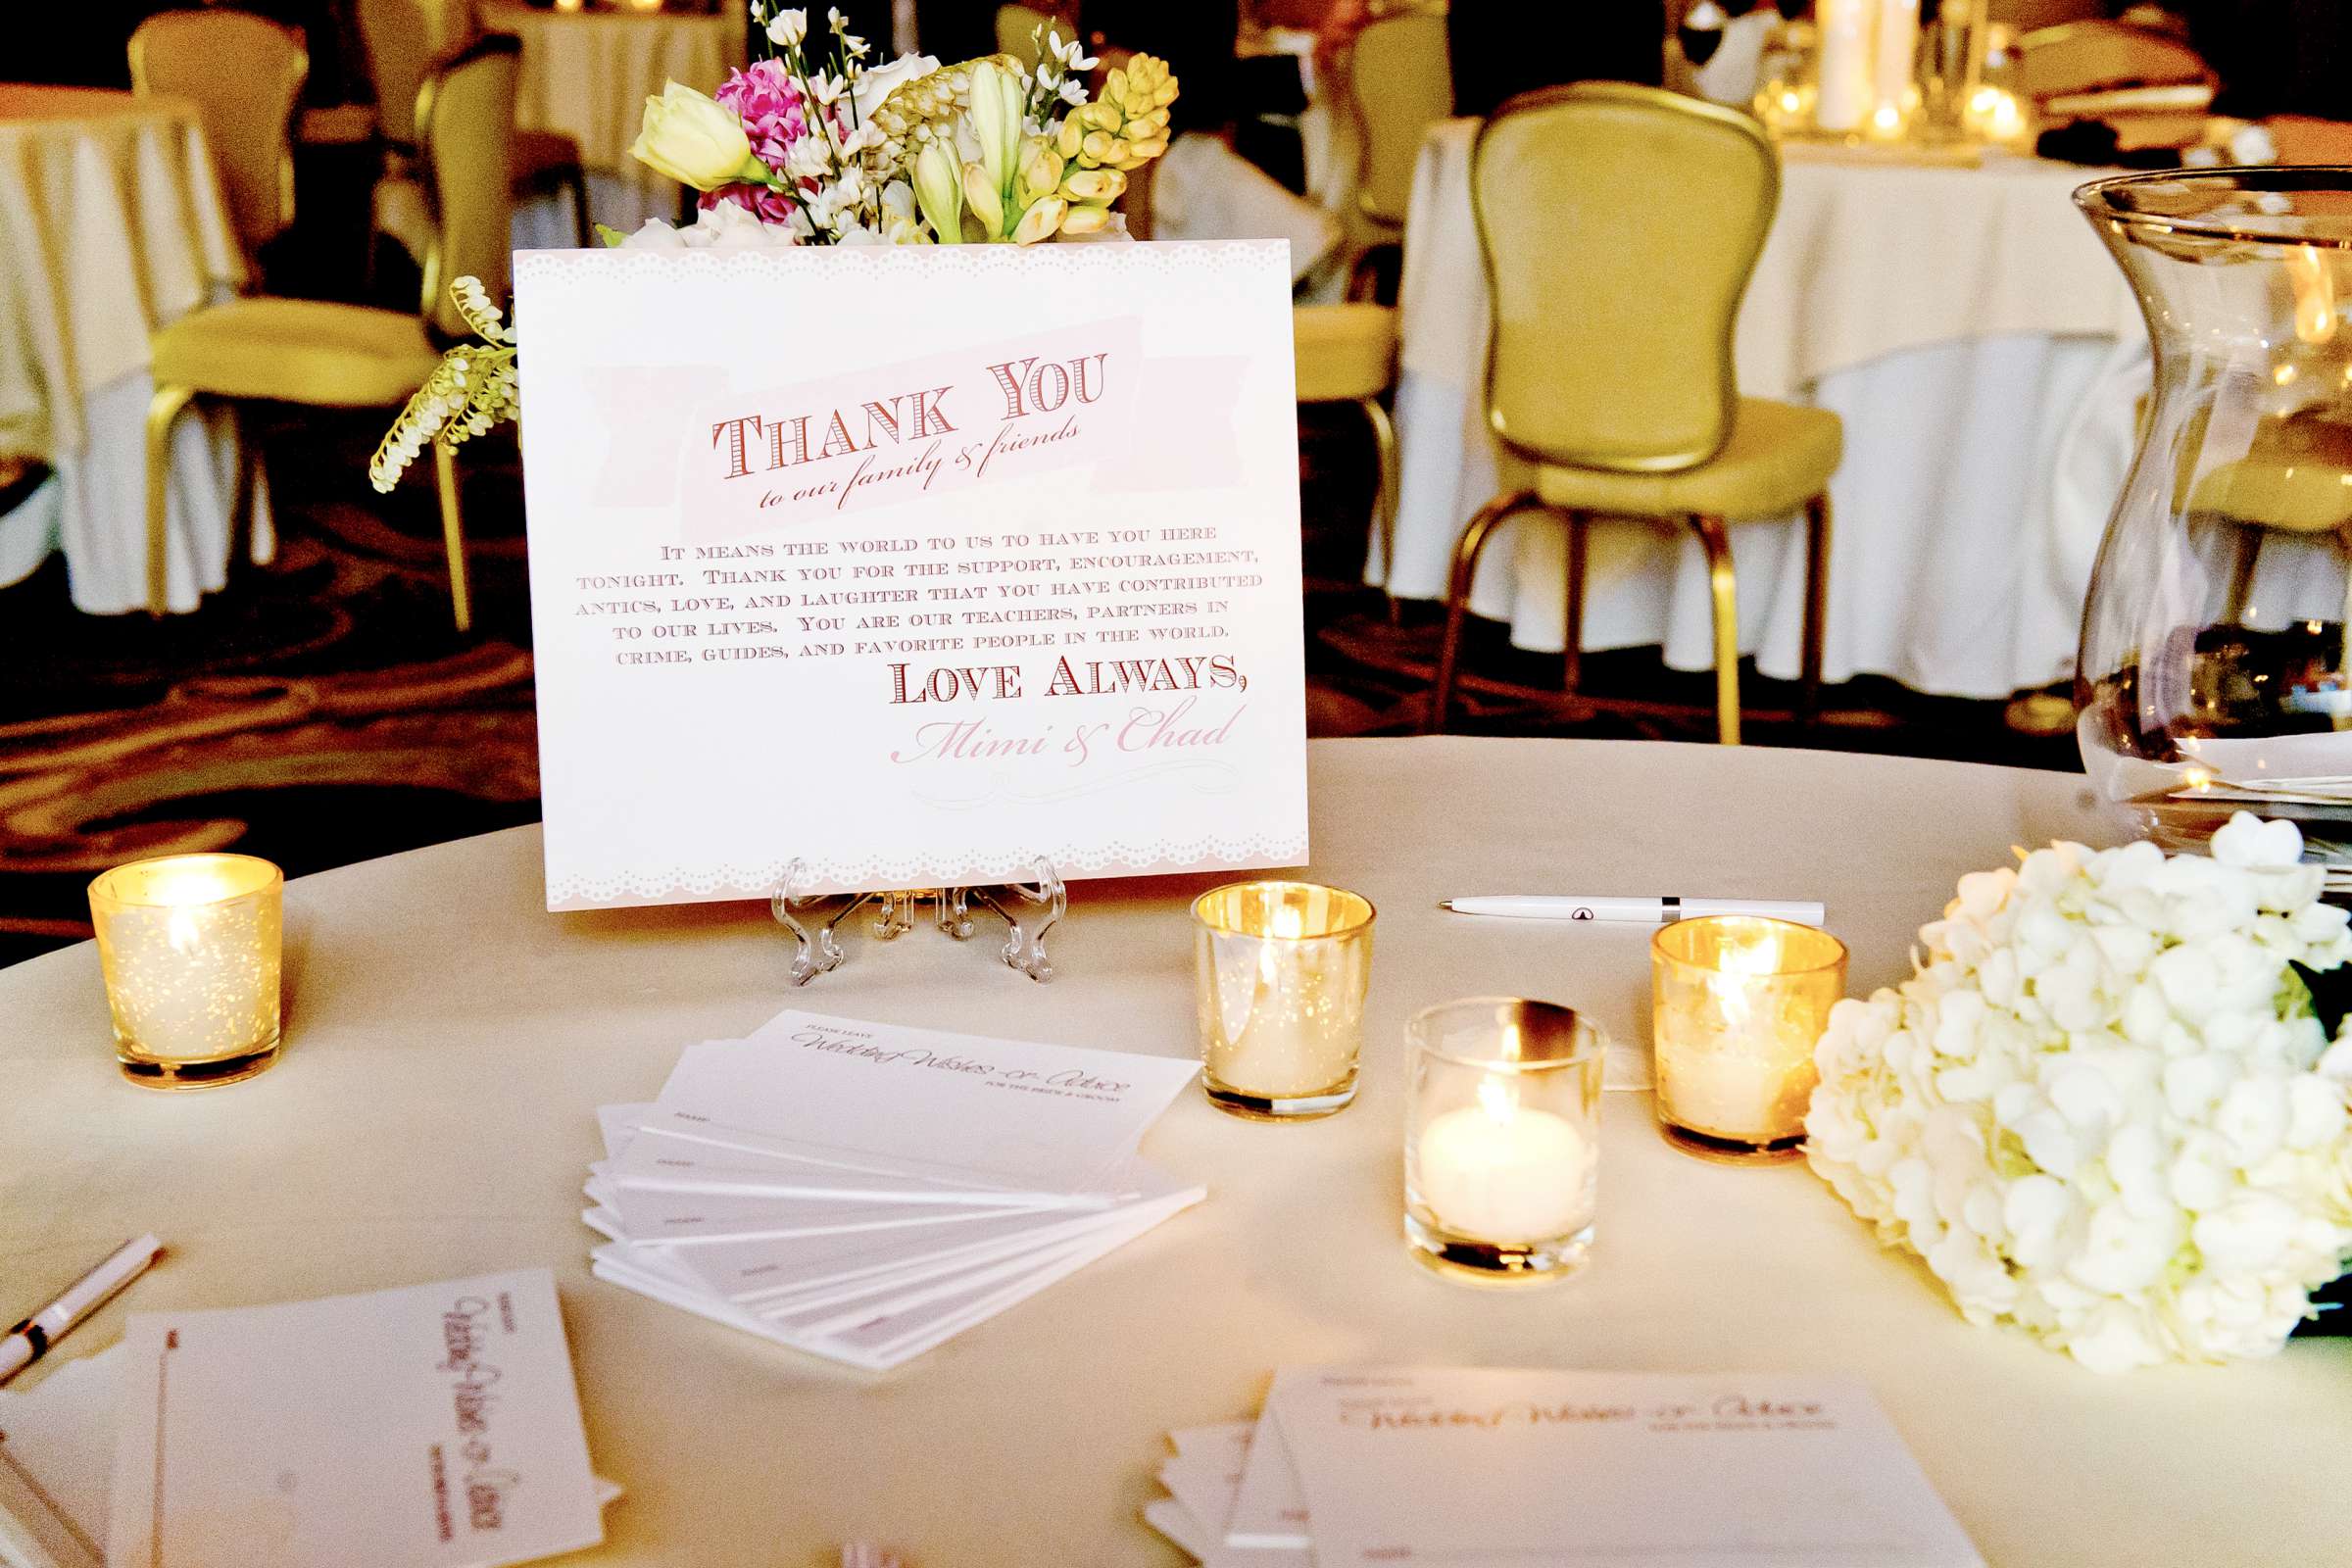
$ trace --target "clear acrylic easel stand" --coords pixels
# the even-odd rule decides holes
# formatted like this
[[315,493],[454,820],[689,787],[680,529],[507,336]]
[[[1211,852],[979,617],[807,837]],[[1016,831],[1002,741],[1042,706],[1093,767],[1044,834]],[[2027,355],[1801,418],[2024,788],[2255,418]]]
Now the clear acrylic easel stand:
[[974,933],[974,908],[1002,918],[1008,931],[999,955],[1005,965],[1041,984],[1054,973],[1045,946],[1047,935],[1066,912],[1066,889],[1051,861],[1042,856],[1034,861],[1035,881],[992,886],[890,890],[842,895],[806,892],[811,880],[805,860],[793,859],[770,896],[772,917],[793,934],[798,946],[788,972],[793,985],[804,985],[847,961],[836,932],[853,914],[871,906],[874,911],[872,933],[878,941],[894,941],[926,916],[938,930],[960,942]]

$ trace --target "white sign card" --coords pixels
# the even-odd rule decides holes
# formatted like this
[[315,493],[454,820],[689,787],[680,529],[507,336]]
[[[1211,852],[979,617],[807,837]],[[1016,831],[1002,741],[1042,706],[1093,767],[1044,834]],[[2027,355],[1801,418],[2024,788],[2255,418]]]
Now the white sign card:
[[1307,856],[1296,422],[1288,250],[1282,242],[521,253],[515,271],[549,908],[765,897],[797,858],[815,892],[1028,880],[1042,856],[1065,878],[1299,864]]

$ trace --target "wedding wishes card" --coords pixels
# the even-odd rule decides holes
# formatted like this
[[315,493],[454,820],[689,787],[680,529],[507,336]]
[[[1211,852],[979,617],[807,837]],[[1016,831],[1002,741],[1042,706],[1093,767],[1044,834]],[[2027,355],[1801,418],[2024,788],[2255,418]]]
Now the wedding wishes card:
[[797,858],[812,892],[1027,880],[1042,856],[1065,878],[1298,864],[1307,857],[1298,488],[1289,262],[1281,241],[521,254],[514,297],[531,343],[520,369],[549,908],[765,897]]

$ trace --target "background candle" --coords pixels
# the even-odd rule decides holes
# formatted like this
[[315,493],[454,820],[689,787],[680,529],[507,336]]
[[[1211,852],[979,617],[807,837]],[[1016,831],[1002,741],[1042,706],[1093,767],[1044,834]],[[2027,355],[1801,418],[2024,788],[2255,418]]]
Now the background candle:
[[1541,1003],[1488,997],[1430,1007],[1411,1019],[1412,1078],[1405,1146],[1405,1233],[1417,1258],[1448,1275],[1483,1280],[1558,1278],[1583,1265],[1592,1234],[1597,1190],[1599,1087],[1606,1039],[1570,1009]]
[[1793,1152],[1803,1135],[1802,1120],[1818,1078],[1812,1052],[1844,986],[1845,951],[1836,938],[1810,927],[1751,916],[1715,916],[1663,926],[1653,939],[1653,1043],[1655,1106],[1660,1125],[1674,1141],[1698,1152],[1730,1157],[1774,1157]]
[[1362,1007],[1369,975],[1374,906],[1359,895],[1307,883],[1268,881],[1222,886],[1195,900],[1197,1007],[1204,1069],[1203,1088],[1213,1103],[1237,1114],[1278,1119],[1327,1115],[1352,1101],[1360,1047]]
[[1825,130],[1849,131],[1860,127],[1870,108],[1871,66],[1871,0],[1817,0],[1816,17],[1819,44],[1815,123]]
[[1920,34],[1920,0],[1879,0],[1873,71],[1873,128],[1899,131],[1908,116],[1909,100],[1916,74]]
[[233,1081],[260,1071],[273,1060],[279,1047],[283,878],[278,868],[266,860],[235,855],[192,855],[138,861],[106,871],[93,881],[88,894],[121,1062],[126,1077],[158,1087],[193,1087]]

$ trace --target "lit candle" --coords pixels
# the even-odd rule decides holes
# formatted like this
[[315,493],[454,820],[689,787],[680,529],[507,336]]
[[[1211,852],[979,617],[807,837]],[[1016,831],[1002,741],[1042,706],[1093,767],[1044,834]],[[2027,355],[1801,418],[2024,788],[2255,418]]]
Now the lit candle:
[[1821,129],[1849,132],[1860,127],[1871,104],[1871,0],[1820,0],[1816,7],[1819,74],[1814,121]]
[[1792,1152],[1803,1135],[1803,1118],[1818,1078],[1812,1052],[1843,988],[1845,950],[1834,937],[1809,927],[1750,916],[1716,916],[1663,926],[1653,940],[1653,1049],[1656,1109],[1662,1128],[1687,1147],[1729,1156],[1770,1156]]
[[1899,134],[1904,127],[1916,71],[1920,29],[1920,0],[1879,0],[1873,78],[1872,129],[1883,136]]
[[1567,1235],[1590,1220],[1597,1160],[1592,1144],[1565,1117],[1520,1104],[1513,1088],[1491,1076],[1478,1086],[1479,1103],[1442,1113],[1421,1132],[1416,1151],[1417,1191],[1439,1224],[1449,1233],[1493,1243],[1523,1244]]
[[1984,138],[1996,143],[2015,143],[2028,133],[2027,120],[2019,100],[2010,92],[1994,86],[1981,86],[1970,98],[1967,118],[1969,122]]
[[1357,894],[1308,884],[1271,881],[1229,885],[1202,895],[1193,906],[1197,929],[1197,1002],[1206,1094],[1220,1107],[1244,1115],[1284,1118],[1329,1114],[1352,1100],[1360,1047],[1362,1005],[1369,974],[1373,906]]
[[257,1073],[273,1060],[279,1046],[283,878],[276,865],[251,857],[206,853],[134,862],[107,871],[91,882],[89,900],[121,1061],[126,1077],[158,1087],[191,1087],[228,1082]]
[[1413,1062],[1405,1143],[1405,1236],[1415,1257],[1445,1275],[1482,1281],[1562,1278],[1584,1264],[1592,1235],[1597,1190],[1599,1094],[1606,1038],[1570,1008],[1515,999],[1481,998],[1425,1008],[1407,1025]]

